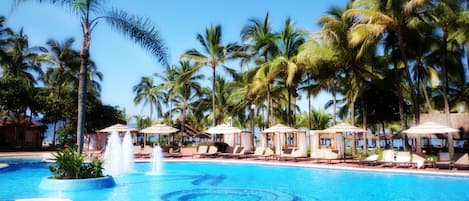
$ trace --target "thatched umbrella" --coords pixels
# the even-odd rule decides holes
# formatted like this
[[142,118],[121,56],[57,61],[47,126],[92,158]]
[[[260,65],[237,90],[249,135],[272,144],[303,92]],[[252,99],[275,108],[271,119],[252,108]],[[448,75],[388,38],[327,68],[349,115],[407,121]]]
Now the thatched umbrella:
[[455,133],[459,132],[459,130],[452,128],[433,122],[424,122],[419,125],[415,126],[413,126],[410,128],[401,132],[416,136],[420,135],[437,134],[447,133],[448,139],[449,144],[448,147],[450,153],[450,157],[453,158],[454,154],[454,146],[452,142],[452,134]]
[[120,132],[125,132],[129,131],[130,132],[134,132],[138,131],[137,129],[129,127],[129,126],[121,124],[117,124],[110,126],[100,130],[97,132],[108,133],[115,131]]
[[[180,130],[173,127],[162,124],[155,124],[157,125],[153,125],[144,129],[140,130],[141,133],[144,133],[144,135],[149,134],[158,134],[167,135],[175,133],[179,131]],[[144,147],[146,143],[146,140],[144,142]],[[147,139],[145,137],[143,138]]]

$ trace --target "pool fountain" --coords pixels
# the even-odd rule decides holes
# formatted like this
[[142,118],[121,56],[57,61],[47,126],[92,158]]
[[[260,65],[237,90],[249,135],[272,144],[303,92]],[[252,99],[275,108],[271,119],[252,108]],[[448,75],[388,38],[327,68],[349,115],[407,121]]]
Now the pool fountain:
[[126,134],[122,143],[117,131],[113,131],[109,137],[108,141],[104,155],[104,175],[118,176],[127,173],[131,172],[133,168],[133,147],[131,138],[130,133],[126,133]]
[[122,152],[123,160],[123,172],[126,173],[132,172],[134,169],[134,161],[133,144],[131,134],[128,130],[125,134],[122,144]]
[[152,162],[152,168],[150,173],[148,174],[154,175],[158,175],[162,174],[163,166],[163,159],[162,150],[160,146],[156,144],[153,149]]

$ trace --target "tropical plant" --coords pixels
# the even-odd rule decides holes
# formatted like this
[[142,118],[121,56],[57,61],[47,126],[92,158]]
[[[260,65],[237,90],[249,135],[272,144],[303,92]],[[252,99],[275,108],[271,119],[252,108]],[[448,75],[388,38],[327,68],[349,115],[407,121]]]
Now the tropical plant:
[[151,77],[142,77],[139,83],[133,87],[133,90],[136,94],[134,101],[135,105],[137,105],[143,102],[142,109],[148,104],[150,108],[150,121],[152,118],[152,114],[155,107],[157,111],[157,117],[161,116],[162,112],[162,106],[161,102],[165,99],[161,96],[162,94],[161,93],[162,87],[155,84],[153,78]]
[[[225,61],[232,58],[233,53],[240,48],[239,46],[234,43],[230,43],[226,45],[222,45],[222,30],[220,25],[212,25],[205,29],[205,35],[198,33],[197,36],[197,41],[202,45],[203,53],[196,49],[191,49],[185,52],[180,58],[194,60],[196,65],[205,66],[210,66],[212,69],[212,116],[216,117],[216,96],[215,92],[216,72],[217,67],[221,66],[231,74],[234,74],[234,70],[224,66]],[[212,118],[212,127],[217,125],[216,118]]]
[[55,161],[55,165],[50,165],[49,168],[52,174],[52,178],[57,179],[78,179],[89,178],[104,177],[102,172],[103,168],[103,161],[95,158],[88,164],[84,163],[85,155],[80,153],[74,148],[68,148],[61,151],[59,151],[53,154],[53,159],[51,159]]
[[[166,50],[157,30],[148,19],[127,14],[126,12],[113,9],[109,11],[104,8],[105,0],[91,0],[81,1],[59,0],[36,0],[40,3],[49,3],[69,9],[80,19],[83,33],[83,41],[80,53],[81,60],[80,67],[80,74],[78,96],[78,109],[77,132],[77,138],[78,150],[81,154],[83,150],[85,123],[87,85],[88,66],[90,54],[89,51],[91,43],[91,34],[94,28],[100,21],[104,20],[117,30],[128,36],[135,42],[141,45],[152,54],[158,57],[158,60],[164,64],[166,63]],[[17,6],[26,0],[14,0],[14,5]]]

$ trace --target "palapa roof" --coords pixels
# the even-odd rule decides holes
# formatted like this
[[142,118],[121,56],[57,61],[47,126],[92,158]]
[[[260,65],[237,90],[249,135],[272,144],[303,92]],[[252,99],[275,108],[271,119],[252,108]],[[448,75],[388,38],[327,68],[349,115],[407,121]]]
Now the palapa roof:
[[151,126],[144,129],[140,130],[141,133],[160,134],[170,134],[175,133],[179,131],[179,129],[169,126],[162,124],[158,124]]
[[273,126],[262,131],[261,133],[286,133],[299,132],[300,130],[293,128],[290,127],[282,124],[277,124]]
[[229,134],[240,133],[243,131],[240,129],[235,127],[229,126],[225,124],[221,124],[214,127],[212,127],[205,131],[206,133],[213,134]]
[[134,132],[138,131],[137,129],[129,127],[129,126],[121,124],[117,124],[110,126],[100,130],[98,130],[98,132],[107,133],[114,132],[112,131],[121,132],[125,132],[129,131],[130,132]]
[[336,125],[328,128],[324,130],[318,132],[321,133],[340,133],[347,132],[356,133],[367,132],[366,130],[356,127],[348,123],[340,123]]

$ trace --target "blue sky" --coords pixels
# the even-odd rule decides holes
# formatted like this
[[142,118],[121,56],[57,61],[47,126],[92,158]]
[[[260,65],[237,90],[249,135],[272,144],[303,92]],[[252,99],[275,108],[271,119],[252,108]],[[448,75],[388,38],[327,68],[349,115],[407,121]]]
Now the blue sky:
[[[316,24],[318,17],[324,14],[332,6],[345,6],[345,0],[324,1],[302,0],[295,1],[265,0],[239,0],[235,1],[203,0],[194,1],[182,0],[140,0],[136,1],[122,0],[108,0],[107,4],[109,8],[121,9],[133,14],[150,18],[156,24],[165,43],[169,49],[170,63],[175,64],[183,52],[191,48],[201,49],[195,38],[198,32],[202,33],[209,24],[221,24],[223,41],[224,43],[240,41],[239,31],[247,23],[248,19],[253,17],[262,18],[269,12],[274,30],[279,30],[287,18],[291,17],[298,27],[311,32],[320,29]],[[134,106],[133,99],[135,95],[132,91],[132,87],[137,84],[142,76],[149,76],[164,69],[154,57],[119,33],[113,31],[106,23],[102,22],[97,26],[92,35],[91,57],[97,64],[99,71],[103,72],[104,76],[102,83],[102,99],[105,104],[118,105],[132,115],[140,114],[141,106]],[[50,38],[62,41],[69,37],[76,38],[75,46],[78,50],[81,45],[81,31],[78,18],[63,8],[46,4],[37,4],[35,0],[28,1],[15,10],[11,10],[12,0],[2,0],[0,7],[0,15],[7,16],[7,25],[17,31],[22,27],[29,37],[30,45],[45,45],[46,40]],[[331,97],[322,93],[313,102],[314,108],[322,108]],[[298,104],[305,110],[307,109],[306,98]],[[207,67],[200,72],[210,77],[209,71]],[[148,109],[144,109],[144,114],[149,114]],[[239,65],[231,67],[239,70]]]

